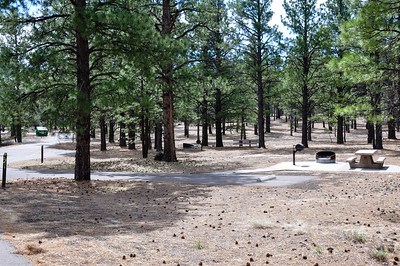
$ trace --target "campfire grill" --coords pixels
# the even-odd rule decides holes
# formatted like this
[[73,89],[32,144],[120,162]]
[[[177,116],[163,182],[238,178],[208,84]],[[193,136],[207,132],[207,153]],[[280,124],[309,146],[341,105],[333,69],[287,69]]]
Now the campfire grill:
[[336,156],[335,152],[331,151],[320,151],[316,153],[316,162],[319,163],[335,163],[336,161]]

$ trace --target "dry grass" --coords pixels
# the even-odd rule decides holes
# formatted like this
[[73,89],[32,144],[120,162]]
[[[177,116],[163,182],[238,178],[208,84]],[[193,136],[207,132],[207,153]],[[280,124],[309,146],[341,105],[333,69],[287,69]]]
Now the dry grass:
[[44,253],[45,251],[44,249],[36,246],[32,244],[27,244],[29,245],[26,245],[24,250],[20,251],[17,251],[17,254],[26,255],[30,256],[31,255],[36,255]]

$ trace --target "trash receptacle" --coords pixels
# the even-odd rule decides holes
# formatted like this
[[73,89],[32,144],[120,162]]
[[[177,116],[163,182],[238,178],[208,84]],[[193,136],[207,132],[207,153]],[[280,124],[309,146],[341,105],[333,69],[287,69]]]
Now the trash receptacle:
[[45,127],[36,127],[36,136],[48,136],[48,129]]

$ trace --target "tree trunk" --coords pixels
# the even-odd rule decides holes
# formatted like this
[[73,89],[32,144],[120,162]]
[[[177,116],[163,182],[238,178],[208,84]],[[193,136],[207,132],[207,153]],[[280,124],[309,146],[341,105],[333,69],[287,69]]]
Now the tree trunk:
[[222,94],[220,89],[216,89],[216,93],[215,112],[215,116],[216,136],[216,147],[223,147],[222,128]]
[[184,136],[187,138],[189,138],[189,123],[187,118],[185,118],[184,123]]
[[77,101],[76,124],[76,144],[75,167],[74,179],[78,181],[90,180],[90,134],[91,98],[90,74],[89,65],[89,44],[86,29],[88,22],[86,16],[86,0],[76,0],[74,6],[74,19],[76,27],[75,31],[76,39],[76,63],[77,69],[76,73],[77,77]]
[[246,139],[247,139],[246,133],[245,120],[244,116],[242,114],[241,119],[241,140]]
[[281,119],[282,114],[282,110],[278,107],[276,107],[276,111],[277,115],[276,116],[277,119]]
[[[257,100],[258,108],[257,113],[258,135],[259,143],[258,148],[265,148],[265,129],[264,125],[265,119],[264,121],[265,110],[264,86],[263,77],[263,60],[262,55],[263,51],[262,46],[262,38],[260,30],[258,30],[257,39],[257,67]],[[260,15],[258,11],[258,21],[260,21]]]
[[106,132],[107,132],[106,128],[105,117],[103,116],[101,116],[99,121],[100,131],[100,138],[101,142],[100,149],[102,151],[106,151]]
[[[257,83],[258,88],[257,93],[257,101],[258,105],[257,116],[257,127],[259,143],[259,148],[265,148],[265,138],[264,115],[265,111],[264,98],[264,91],[262,77],[262,72],[261,67],[257,72]],[[261,61],[261,53],[259,50],[258,60]],[[258,63],[261,64],[261,62]]]
[[344,125],[344,117],[342,116],[338,116],[337,121],[337,144],[344,144],[344,129],[343,131]]
[[115,120],[111,119],[109,122],[109,143],[115,143],[114,132]]
[[290,121],[290,136],[293,136],[294,124],[294,118],[291,114],[290,118],[289,123]]
[[161,152],[162,150],[162,135],[163,129],[162,124],[161,122],[157,122],[155,128],[155,135],[154,140],[155,138],[155,143],[154,145],[157,152]]
[[196,143],[199,144],[201,143],[200,138],[200,124],[198,121],[197,126],[197,138]]
[[146,117],[145,121],[147,121],[147,123],[145,127],[145,132],[147,132],[148,146],[148,150],[151,150],[152,148],[151,130],[151,126],[152,126],[150,121],[150,117],[149,113],[147,113],[147,117]]
[[308,149],[308,115],[308,92],[307,94],[308,89],[304,87],[303,92],[302,113],[302,143],[306,149],[307,147]]
[[148,110],[145,110],[145,108],[142,108],[141,123],[141,129],[142,149],[142,156],[143,158],[147,158],[148,156],[148,152],[150,148],[150,142],[151,140],[150,135],[150,131],[149,114]]
[[174,136],[174,121],[173,114],[174,110],[173,103],[173,95],[172,84],[167,83],[163,93],[163,102],[164,124],[164,155],[163,160],[167,162],[177,162],[175,143]]
[[267,107],[265,119],[265,132],[270,133],[271,133],[271,120],[270,111]]
[[367,143],[369,144],[373,143],[373,142],[375,138],[375,132],[373,123],[369,122],[367,122],[366,126],[368,134],[367,137]]
[[22,143],[22,128],[21,124],[17,124],[15,127],[16,129],[16,140],[18,143]]
[[136,126],[134,122],[133,122],[135,114],[133,110],[134,109],[130,109],[128,113],[129,117],[129,121],[127,125],[128,129],[128,134],[127,145],[129,150],[133,150],[136,149],[136,145],[135,141],[136,135]]
[[14,122],[11,126],[10,133],[12,138],[13,137],[14,137],[16,141],[16,128]]
[[135,126],[134,124],[130,124],[128,128],[128,149],[132,150],[136,149],[135,140],[136,134],[135,130]]
[[119,146],[122,147],[127,147],[126,134],[125,129],[126,131],[126,124],[124,122],[120,122],[120,129],[119,142]]
[[388,122],[388,139],[397,139],[396,136],[396,130],[395,121],[394,119],[390,119]]
[[202,146],[208,146],[208,102],[206,98],[206,96],[205,95],[203,99],[202,110],[201,108],[202,114],[201,113],[202,121],[202,138],[201,142]]
[[375,127],[375,138],[374,149],[383,149],[383,141],[382,128],[382,124],[378,123],[377,123]]
[[[175,144],[174,133],[174,97],[172,81],[173,65],[172,58],[169,58],[166,62],[162,62],[161,69],[162,74],[163,90],[162,99],[163,101],[162,106],[163,112],[164,134],[164,149],[163,160],[169,162],[176,162],[177,160]],[[171,37],[175,21],[174,17],[171,10],[171,0],[163,0],[163,12],[161,24],[162,28],[161,33],[163,37]]]

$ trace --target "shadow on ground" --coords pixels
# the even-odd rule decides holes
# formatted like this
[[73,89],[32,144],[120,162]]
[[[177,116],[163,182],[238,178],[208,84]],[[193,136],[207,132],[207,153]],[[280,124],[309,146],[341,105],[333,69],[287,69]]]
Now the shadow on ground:
[[143,233],[161,228],[172,226],[176,221],[184,219],[191,215],[190,210],[196,207],[197,202],[209,196],[208,187],[170,184],[165,183],[161,184],[144,182],[121,182],[97,181],[77,183],[71,180],[51,179],[42,179],[34,181],[22,181],[14,182],[0,193],[0,218],[1,230],[12,233],[45,233],[50,237],[69,236],[73,235],[94,236],[120,234],[127,232],[134,232]]

